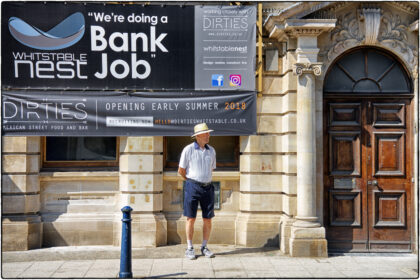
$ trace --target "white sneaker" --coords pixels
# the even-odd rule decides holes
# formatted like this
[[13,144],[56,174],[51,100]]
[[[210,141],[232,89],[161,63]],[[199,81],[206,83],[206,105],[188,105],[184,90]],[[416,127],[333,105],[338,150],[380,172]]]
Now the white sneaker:
[[213,258],[215,255],[206,247],[201,247],[201,251],[202,255],[208,258]]
[[188,247],[185,253],[186,258],[187,258],[191,260],[195,260],[196,258],[194,249],[192,247],[190,250]]

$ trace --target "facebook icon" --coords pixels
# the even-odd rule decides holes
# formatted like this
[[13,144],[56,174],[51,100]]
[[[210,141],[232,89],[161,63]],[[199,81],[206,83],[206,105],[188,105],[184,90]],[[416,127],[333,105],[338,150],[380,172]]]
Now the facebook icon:
[[217,87],[222,87],[223,85],[223,75],[219,74],[213,74],[212,77],[212,86]]

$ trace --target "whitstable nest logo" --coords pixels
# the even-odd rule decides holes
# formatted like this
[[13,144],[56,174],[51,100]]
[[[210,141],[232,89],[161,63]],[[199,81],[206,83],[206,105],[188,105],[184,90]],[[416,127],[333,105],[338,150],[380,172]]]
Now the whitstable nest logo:
[[11,17],[8,24],[11,35],[18,41],[24,45],[39,50],[58,50],[69,47],[75,44],[83,37],[85,30],[85,21],[84,17],[80,12],[76,12],[65,19],[50,30],[46,31],[43,31],[36,27],[27,23],[22,19],[15,17]]

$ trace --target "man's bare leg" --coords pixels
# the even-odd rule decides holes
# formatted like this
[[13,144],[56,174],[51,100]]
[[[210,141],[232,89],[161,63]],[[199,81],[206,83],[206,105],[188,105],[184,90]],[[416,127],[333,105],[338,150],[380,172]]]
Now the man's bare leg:
[[192,247],[192,241],[194,233],[194,225],[196,218],[193,218],[187,217],[186,228],[186,232],[187,242],[191,241],[191,244],[187,244]]

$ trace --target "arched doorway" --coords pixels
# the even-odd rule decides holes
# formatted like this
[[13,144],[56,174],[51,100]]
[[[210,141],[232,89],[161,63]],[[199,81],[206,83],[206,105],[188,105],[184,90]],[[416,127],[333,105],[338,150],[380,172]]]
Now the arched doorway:
[[324,224],[326,228],[329,252],[339,251],[344,252],[411,252],[412,248],[412,134],[412,117],[411,102],[413,95],[412,83],[405,69],[396,58],[384,51],[374,48],[358,48],[343,55],[333,63],[326,75],[324,86],[324,204]]

